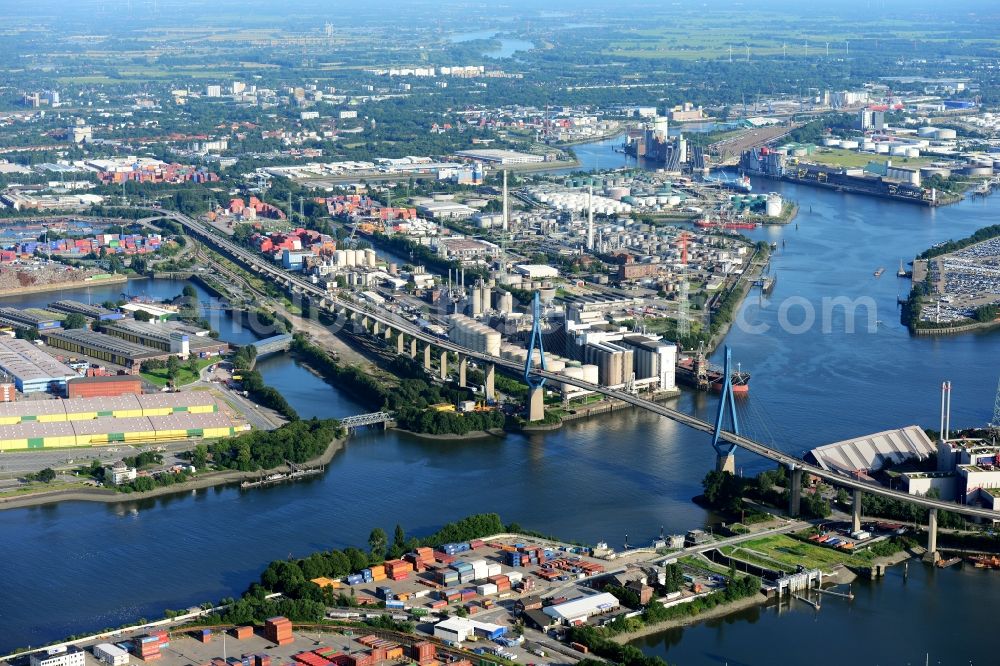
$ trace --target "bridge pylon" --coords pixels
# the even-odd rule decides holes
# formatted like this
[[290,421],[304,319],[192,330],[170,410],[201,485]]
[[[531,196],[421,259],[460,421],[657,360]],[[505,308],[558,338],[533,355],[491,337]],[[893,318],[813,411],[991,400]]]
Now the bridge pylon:
[[539,364],[542,370],[547,370],[541,330],[541,308],[539,292],[535,291],[533,299],[533,322],[524,373],[524,379],[529,388],[528,403],[528,422],[544,420],[544,386],[546,379],[532,374],[535,366],[534,357],[536,348],[539,354]]
[[724,441],[721,437],[726,414],[729,413],[733,434],[740,434],[732,384],[731,351],[727,345],[725,349],[724,374],[724,380],[712,440],[712,445],[717,455],[716,467],[717,471],[735,473],[735,445]]

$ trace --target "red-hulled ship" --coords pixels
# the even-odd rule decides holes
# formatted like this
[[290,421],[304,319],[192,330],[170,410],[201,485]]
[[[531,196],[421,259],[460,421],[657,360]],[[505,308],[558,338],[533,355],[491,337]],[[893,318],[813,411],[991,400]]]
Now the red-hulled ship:
[[[702,390],[722,391],[724,383],[724,369],[707,361],[703,352],[699,350],[695,356],[678,357],[675,368],[677,382]],[[733,393],[739,395],[746,395],[749,391],[750,374],[738,368],[732,372],[732,383]]]

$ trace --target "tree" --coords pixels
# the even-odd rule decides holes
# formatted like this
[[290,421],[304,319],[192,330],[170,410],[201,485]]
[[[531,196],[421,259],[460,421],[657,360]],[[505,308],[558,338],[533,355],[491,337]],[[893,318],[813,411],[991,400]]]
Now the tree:
[[35,478],[40,481],[45,483],[49,483],[56,478],[56,474],[54,470],[50,468],[46,467],[38,472]]
[[152,319],[152,315],[148,312],[144,310],[139,309],[134,312],[133,316],[136,321],[143,322],[147,322]]
[[193,285],[188,284],[183,287],[182,292],[182,296],[189,299],[197,299],[198,296],[197,291]]
[[398,547],[401,549],[405,548],[406,542],[405,533],[401,525],[397,523],[394,532],[394,539],[393,541],[394,547]]
[[168,358],[166,367],[168,377],[171,381],[175,380],[180,371],[181,366],[180,359],[176,356],[173,355]]
[[88,320],[83,314],[77,313],[72,313],[67,316],[63,322],[63,329],[77,329],[86,328],[88,324]]
[[385,556],[387,545],[387,534],[380,528],[376,527],[372,531],[369,537],[369,544],[372,557],[376,559],[383,559]]
[[208,447],[203,443],[198,443],[192,453],[192,457],[191,461],[193,466],[198,470],[207,466],[208,456]]

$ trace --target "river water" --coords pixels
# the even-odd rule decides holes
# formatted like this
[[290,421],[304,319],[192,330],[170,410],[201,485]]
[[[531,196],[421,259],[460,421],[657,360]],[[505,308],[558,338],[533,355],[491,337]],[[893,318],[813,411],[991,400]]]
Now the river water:
[[[240,593],[272,559],[365,542],[374,525],[390,531],[397,522],[414,533],[428,533],[445,522],[477,511],[496,511],[505,519],[574,540],[646,543],[663,528],[676,533],[704,523],[705,513],[690,502],[714,461],[706,437],[645,413],[626,411],[593,420],[571,423],[554,433],[457,443],[428,441],[397,433],[368,432],[352,438],[320,479],[249,492],[230,487],[114,506],[76,502],[0,513],[0,558],[7,572],[0,598],[0,650],[161,614],[164,610]],[[751,396],[741,407],[742,424],[750,435],[798,454],[818,444],[908,424],[936,425],[939,382],[954,381],[953,424],[977,426],[990,420],[1000,360],[1000,336],[989,333],[946,338],[912,338],[899,323],[895,300],[909,285],[894,276],[898,262],[937,242],[966,235],[993,222],[1000,207],[996,199],[977,200],[935,210],[766,181],[754,181],[755,191],[779,191],[800,203],[799,218],[787,227],[750,232],[753,237],[779,243],[771,265],[779,277],[771,298],[762,303],[755,294],[741,307],[741,320],[727,337],[736,361],[753,374]],[[853,603],[829,597],[818,614],[810,608],[760,609],[642,640],[644,648],[678,664],[775,664],[774,646],[803,657],[782,663],[840,664],[846,657],[860,664],[921,663],[925,652],[940,663],[992,663],[993,653],[982,636],[1000,586],[991,574],[967,570],[927,570],[913,562],[906,582],[897,568],[883,582],[856,584]],[[367,410],[287,358],[262,361],[261,372],[303,416],[340,416]],[[715,398],[685,392],[673,405],[707,418],[714,412]],[[823,299],[840,297],[860,304],[853,334],[841,307],[823,318]],[[606,169],[625,159],[607,143],[585,149]],[[738,453],[738,466],[747,474],[763,468],[763,463]],[[42,304],[55,298],[44,295],[14,299],[19,305]],[[177,295],[180,284],[162,284],[164,296]],[[159,281],[145,283],[151,295],[162,288]],[[800,325],[811,308],[817,321]],[[883,265],[886,273],[877,279],[872,272]],[[216,327],[229,338],[224,320]]]

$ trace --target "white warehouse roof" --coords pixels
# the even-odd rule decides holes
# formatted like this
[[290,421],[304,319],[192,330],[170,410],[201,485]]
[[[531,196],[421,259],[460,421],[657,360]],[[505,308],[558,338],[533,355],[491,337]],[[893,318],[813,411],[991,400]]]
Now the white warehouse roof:
[[860,470],[878,470],[887,459],[892,459],[895,464],[912,457],[921,460],[937,453],[936,446],[919,426],[913,425],[900,429],[885,431],[849,440],[834,443],[816,448],[810,452],[819,466],[827,470],[839,472],[851,475]]
[[620,607],[620,602],[614,595],[605,592],[572,600],[558,605],[542,608],[546,614],[558,620],[569,622],[576,619],[583,618],[608,611]]

